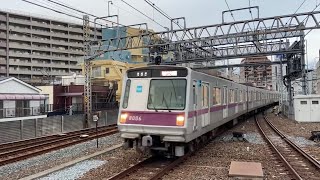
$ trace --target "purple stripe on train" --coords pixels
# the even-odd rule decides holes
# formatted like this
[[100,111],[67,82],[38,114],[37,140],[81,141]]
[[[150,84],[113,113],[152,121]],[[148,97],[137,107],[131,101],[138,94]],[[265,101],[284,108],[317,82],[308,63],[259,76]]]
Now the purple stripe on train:
[[[210,108],[210,112],[214,112],[222,110],[225,108],[229,108],[227,109],[235,107],[238,105],[242,105],[242,103],[231,103],[233,104],[223,105],[215,106]],[[188,112],[188,118],[193,118],[191,117],[197,116],[208,113],[209,108],[204,108],[206,109],[202,109],[197,111],[192,111]]]
[[128,115],[126,122],[126,124],[136,124],[151,125],[170,126],[176,126],[176,117],[179,115],[183,115],[183,113],[171,112],[153,112],[135,111],[122,111],[122,113],[127,113]]

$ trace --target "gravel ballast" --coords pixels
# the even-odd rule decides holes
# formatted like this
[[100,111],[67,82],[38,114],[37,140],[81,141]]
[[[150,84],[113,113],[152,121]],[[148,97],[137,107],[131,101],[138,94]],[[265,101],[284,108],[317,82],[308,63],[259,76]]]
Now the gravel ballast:
[[38,179],[41,180],[55,180],[53,179],[60,180],[75,180],[79,178],[85,173],[92,169],[96,168],[106,163],[106,161],[92,160],[87,160],[76,164],[75,165],[60,171],[50,174],[45,177]]
[[39,156],[24,160],[14,163],[3,166],[0,167],[0,179],[18,179],[30,175],[37,173],[56,166],[69,161],[92,153],[100,150],[123,142],[120,137],[119,133],[111,135],[99,139],[99,148],[96,148],[96,140],[93,140],[62,149],[55,151],[50,152]]

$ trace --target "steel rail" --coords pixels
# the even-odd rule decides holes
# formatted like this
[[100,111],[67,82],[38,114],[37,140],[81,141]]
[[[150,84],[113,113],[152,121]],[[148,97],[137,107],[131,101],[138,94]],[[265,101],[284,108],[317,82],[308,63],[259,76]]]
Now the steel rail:
[[[79,136],[74,136],[71,138],[64,139],[62,140],[58,140],[58,142],[63,142],[57,145],[53,145],[55,144],[50,142],[49,143],[40,145],[36,145],[32,147],[33,148],[29,147],[26,149],[21,149],[11,152],[6,153],[2,153],[1,156],[7,155],[6,156],[10,158],[8,158],[0,157],[4,159],[0,160],[0,166],[14,162],[32,157],[56,150],[71,146],[77,144],[91,140],[97,138],[106,136],[111,135],[118,132],[118,128],[112,128],[114,129],[110,129],[105,132],[104,131],[96,133],[97,132],[90,132],[90,136],[88,137],[83,138],[79,139],[75,139],[75,138],[79,138]],[[23,153],[26,151],[32,151],[30,150],[35,150],[34,152],[28,153]],[[10,153],[14,153],[13,157],[11,157]],[[15,156],[18,153],[22,153],[21,155]]]
[[259,122],[255,115],[254,117],[255,121],[258,127],[264,138],[269,144],[272,148],[277,154],[282,161],[289,169],[292,173],[297,179],[302,180],[302,178],[297,172],[290,164],[281,153],[276,147],[263,130],[260,124],[259,123]]
[[320,172],[320,162],[318,161],[313,157],[302,149],[295,143],[289,139],[288,140],[287,136],[283,133],[270,122],[266,116],[264,116],[264,118],[266,121],[279,136],[283,139],[292,147],[307,159],[315,166],[319,169]]
[[[95,128],[90,128],[86,129],[81,129],[83,130],[69,132],[62,135],[61,134],[57,134],[35,138],[18,141],[11,142],[2,144],[0,144],[0,152],[8,151],[11,149],[16,149],[21,147],[25,147],[31,145],[35,145],[33,144],[40,143],[50,141],[56,139],[60,139],[64,137],[70,136],[84,134],[82,133],[87,133],[91,131],[95,131],[97,129]],[[113,128],[117,126],[115,125],[112,125],[108,126],[98,127],[98,130],[102,130],[108,128]]]

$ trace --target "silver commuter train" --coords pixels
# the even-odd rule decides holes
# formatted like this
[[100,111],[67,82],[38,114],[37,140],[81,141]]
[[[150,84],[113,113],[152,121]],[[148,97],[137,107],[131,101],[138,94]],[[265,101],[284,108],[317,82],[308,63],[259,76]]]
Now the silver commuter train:
[[219,127],[229,122],[236,123],[236,118],[245,114],[274,103],[278,101],[278,93],[271,91],[240,84],[224,79],[198,72],[186,67],[172,66],[148,66],[150,67],[137,68],[128,70],[125,75],[119,111],[118,126],[121,136],[125,141],[126,147],[134,147],[141,150],[146,150],[165,153],[174,156],[180,156],[184,155],[186,148],[193,148],[195,143],[200,137],[213,132]]

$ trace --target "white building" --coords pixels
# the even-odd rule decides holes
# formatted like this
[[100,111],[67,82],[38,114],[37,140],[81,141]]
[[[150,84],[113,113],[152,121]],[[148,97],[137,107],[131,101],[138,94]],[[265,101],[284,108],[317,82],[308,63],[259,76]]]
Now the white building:
[[30,119],[40,118],[47,117],[44,114],[46,95],[40,94],[41,90],[35,87],[16,78],[12,77],[1,77],[0,80],[0,119],[11,118],[9,119],[15,120],[28,119],[30,116]]
[[316,73],[316,80],[314,82],[315,88],[316,86],[316,90],[315,94],[320,94],[320,62],[319,60],[316,64],[316,71],[315,69]]

